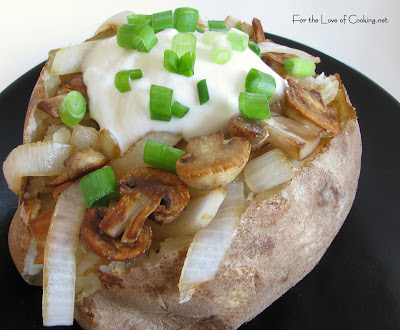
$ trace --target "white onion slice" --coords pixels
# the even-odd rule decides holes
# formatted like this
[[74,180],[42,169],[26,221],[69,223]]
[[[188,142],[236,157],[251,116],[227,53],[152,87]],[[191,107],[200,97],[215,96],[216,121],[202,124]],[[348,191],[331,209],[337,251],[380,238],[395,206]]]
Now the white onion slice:
[[190,202],[187,207],[178,218],[168,224],[162,226],[158,225],[152,226],[153,236],[162,239],[179,236],[194,234],[199,230],[207,226],[215,216],[227,193],[227,188],[217,188],[210,191],[191,197]]
[[274,117],[263,121],[266,125],[268,132],[269,132],[268,141],[274,146],[281,149],[297,160],[302,160],[309,156],[318,146],[320,139],[320,134],[304,125],[290,118],[280,116],[278,117]]
[[65,169],[63,162],[68,157],[75,151],[75,146],[50,142],[39,142],[35,143],[30,143],[21,145],[12,150],[3,164],[3,173],[9,187],[15,194],[19,194],[21,187],[21,181],[23,176],[51,176],[61,174]]
[[101,141],[99,133],[95,128],[76,124],[72,132],[71,141],[72,144],[76,145],[77,149],[91,148],[98,151],[101,147]]
[[86,208],[80,188],[78,183],[74,183],[59,195],[51,222],[46,242],[44,261],[43,280],[43,298],[42,302],[43,322],[44,326],[72,325],[74,318],[75,284],[76,274],[76,264],[75,255],[77,248],[81,223],[83,219]]
[[239,25],[245,33],[246,32],[250,37],[253,33],[254,35],[254,30],[251,24],[249,24],[245,22],[243,22],[238,19],[231,16],[227,16],[227,17],[225,20],[225,22],[227,30],[229,30],[237,25]]
[[315,77],[312,76],[304,78],[305,77],[290,76],[290,78],[298,83],[303,87],[310,90],[315,89],[320,92],[323,103],[327,105],[334,100],[338,92],[339,88],[339,82],[336,76],[332,75],[326,76],[323,72],[321,74]]
[[305,59],[311,61],[315,63],[320,63],[320,59],[319,57],[315,57],[301,50],[292,48],[272,42],[268,41],[264,41],[257,44],[258,45],[260,49],[260,53],[263,54],[270,52],[282,53],[289,54],[293,54],[298,56],[303,59]]
[[121,152],[118,142],[114,135],[107,129],[102,129],[99,133],[99,135],[101,142],[100,150],[104,155],[110,159],[112,159],[119,156]]
[[250,189],[255,193],[259,193],[285,182],[293,178],[295,173],[295,169],[285,153],[281,150],[277,148],[265,153],[262,155],[248,162],[244,170],[245,181]]
[[236,233],[236,229],[240,218],[244,202],[244,183],[240,181],[234,181],[226,186],[228,192],[216,215],[207,227],[198,231],[195,236],[189,248],[181,274],[179,284],[180,298],[180,302],[184,302],[190,299],[196,288],[212,280],[219,268],[219,266],[229,248],[233,238]]
[[86,56],[99,42],[99,40],[95,40],[72,45],[68,46],[57,51],[52,64],[50,72],[51,75],[61,75],[75,73],[82,71],[81,66],[83,61]]
[[326,105],[333,101],[335,98],[338,92],[339,88],[339,82],[337,78],[333,75],[327,76],[326,77],[324,73],[321,74],[315,78],[315,80],[320,87],[319,91],[321,95],[324,104]]

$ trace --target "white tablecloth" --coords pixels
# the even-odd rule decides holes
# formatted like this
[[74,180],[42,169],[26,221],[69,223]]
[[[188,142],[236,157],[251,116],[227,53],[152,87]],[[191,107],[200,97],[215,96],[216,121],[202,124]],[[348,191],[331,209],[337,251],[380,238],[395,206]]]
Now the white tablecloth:
[[398,81],[400,74],[399,58],[400,46],[398,35],[400,31],[400,0],[338,0],[334,1],[308,0],[299,1],[291,0],[273,2],[264,0],[240,1],[236,0],[224,1],[209,0],[197,1],[188,0],[152,1],[134,1],[130,0],[106,1],[84,0],[55,1],[47,0],[2,1],[0,13],[1,48],[0,55],[0,92],[24,73],[47,58],[47,54],[50,49],[59,48],[72,43],[77,43],[91,36],[98,26],[107,18],[113,14],[125,10],[131,10],[138,13],[151,13],[183,6],[190,6],[198,9],[201,15],[210,19],[224,19],[228,14],[249,22],[255,17],[261,20],[265,31],[301,42],[334,57],[359,71],[377,83],[400,101],[400,89]]

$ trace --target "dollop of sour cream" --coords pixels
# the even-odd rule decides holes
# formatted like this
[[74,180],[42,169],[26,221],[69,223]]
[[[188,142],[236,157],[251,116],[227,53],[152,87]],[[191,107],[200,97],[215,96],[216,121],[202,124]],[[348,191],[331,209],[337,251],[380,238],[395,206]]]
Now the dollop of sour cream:
[[[163,67],[164,51],[171,48],[171,42],[174,35],[178,33],[175,29],[168,29],[156,34],[158,42],[149,53],[144,53],[119,47],[114,37],[102,41],[92,49],[86,57],[82,65],[83,77],[88,90],[90,115],[99,125],[101,129],[107,129],[114,135],[118,142],[122,152],[145,134],[152,131],[166,131],[182,135],[186,141],[194,136],[213,133],[221,130],[226,132],[228,120],[235,114],[239,112],[238,99],[240,92],[244,92],[246,76],[251,68],[255,68],[270,75],[274,76],[276,83],[276,90],[269,103],[278,102],[283,96],[284,89],[286,85],[284,80],[272,70],[249,48],[242,52],[234,51],[231,60],[225,64],[217,64],[212,61],[210,47],[202,43],[203,34],[195,32],[197,40],[196,49],[196,59],[194,67],[194,76],[188,77],[169,72]],[[150,89],[153,84],[170,88],[174,91],[172,102],[177,101],[190,108],[189,112],[182,118],[173,117],[169,122],[150,119]],[[121,93],[115,88],[114,81],[116,72],[127,69],[142,69],[143,78],[131,81],[131,91]],[[197,84],[201,79],[206,79],[210,98],[205,104],[200,105],[197,88]]]

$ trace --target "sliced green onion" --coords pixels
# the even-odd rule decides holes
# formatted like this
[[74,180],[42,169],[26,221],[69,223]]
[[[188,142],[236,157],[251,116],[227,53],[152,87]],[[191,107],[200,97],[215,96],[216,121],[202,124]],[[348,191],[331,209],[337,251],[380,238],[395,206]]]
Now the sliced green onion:
[[196,30],[199,14],[197,10],[192,8],[186,7],[183,7],[175,9],[174,14],[174,26],[177,31],[182,32],[193,32]]
[[316,67],[315,63],[312,62],[308,60],[297,58],[293,58],[286,60],[284,64],[284,68],[288,73],[292,75],[304,77],[308,77],[314,75]]
[[253,41],[249,41],[248,45],[251,50],[259,56],[261,57],[263,55],[261,55],[259,46]]
[[171,50],[175,52],[179,57],[183,55],[188,52],[194,53],[196,49],[196,40],[197,42],[195,35],[189,32],[181,32],[177,34],[172,38],[171,46]]
[[152,15],[152,26],[154,30],[155,34],[167,28],[173,28],[174,26],[174,18],[172,10],[168,10],[168,11],[159,12]]
[[165,50],[164,53],[164,68],[173,73],[178,73],[178,68],[179,58],[177,54],[174,51],[170,50]]
[[202,105],[208,101],[209,99],[209,94],[206,79],[200,80],[197,84],[198,93],[200,105]]
[[264,94],[267,96],[267,100],[271,98],[276,89],[276,82],[274,77],[270,75],[253,68],[249,72],[246,78],[245,87],[246,92]]
[[204,35],[202,39],[203,44],[209,47],[211,47],[213,43],[217,40],[222,38],[225,39],[226,39],[226,34],[221,32],[213,31],[208,31],[208,30],[204,32]]
[[154,46],[158,41],[157,37],[154,35],[154,31],[152,27],[146,24],[137,25],[135,24],[124,24],[118,29],[117,36],[117,43],[120,47],[132,49],[136,49],[142,52],[149,52]]
[[171,172],[176,173],[176,163],[179,159],[185,152],[179,149],[171,147],[169,145],[153,140],[147,140],[144,150],[143,155],[143,160],[146,164],[157,167],[163,170]]
[[254,119],[270,119],[270,111],[268,102],[267,98],[265,94],[261,94],[245,92],[241,92],[239,96],[239,109],[245,118]]
[[131,89],[130,84],[130,80],[138,79],[142,77],[143,75],[141,70],[139,69],[136,69],[132,70],[122,70],[118,72],[115,76],[115,78],[114,82],[115,86],[121,93],[123,92],[130,91]]
[[180,118],[183,118],[189,110],[189,107],[186,106],[177,101],[176,101],[172,104],[171,109],[171,111],[172,115],[176,116]]
[[230,42],[234,50],[242,52],[243,51],[247,48],[249,40],[249,35],[246,33],[235,28],[231,28],[227,33],[227,38]]
[[217,31],[225,33],[227,32],[227,30],[226,26],[225,21],[221,20],[209,20],[208,22],[208,26],[210,31]]
[[238,24],[233,27],[239,30],[242,31],[243,31],[243,28]]
[[138,25],[134,24],[124,24],[118,29],[117,34],[117,44],[121,47],[130,49],[134,49],[133,40],[134,35],[135,35],[138,28]]
[[180,74],[188,77],[193,76],[194,72],[194,66],[196,58],[195,53],[188,52],[180,57],[172,50],[164,50],[164,68],[170,72]]
[[117,190],[117,184],[115,176],[113,170],[110,166],[106,166],[98,170],[92,172],[83,177],[80,181],[79,185],[86,204],[88,208],[95,206],[108,206],[112,199],[118,199],[120,196]]
[[219,38],[212,44],[211,49],[211,56],[213,61],[218,64],[224,64],[228,62],[231,58],[233,53],[232,50],[232,46],[230,42],[227,39]]
[[66,96],[61,104],[59,108],[59,115],[61,119],[65,124],[69,126],[73,126],[77,124],[82,120],[85,115],[86,111],[86,102],[84,96],[80,92],[76,91],[70,91]]
[[151,26],[152,22],[152,15],[138,14],[133,14],[128,16],[127,17],[128,23],[131,24],[141,25],[142,24],[147,24]]
[[136,33],[133,37],[132,42],[134,48],[141,52],[149,52],[155,45],[158,41],[158,38],[155,36],[154,31],[152,27],[146,24],[142,24],[144,25],[138,25],[137,27]]
[[198,27],[196,27],[196,31],[203,34],[205,31],[206,30]]
[[187,53],[183,55],[179,58],[178,65],[178,73],[185,76],[189,77],[194,75],[194,66],[196,58],[195,53],[187,52]]
[[171,105],[173,90],[169,88],[161,86],[156,85],[152,85],[150,91],[150,111],[151,119],[155,120],[170,121],[171,119]]

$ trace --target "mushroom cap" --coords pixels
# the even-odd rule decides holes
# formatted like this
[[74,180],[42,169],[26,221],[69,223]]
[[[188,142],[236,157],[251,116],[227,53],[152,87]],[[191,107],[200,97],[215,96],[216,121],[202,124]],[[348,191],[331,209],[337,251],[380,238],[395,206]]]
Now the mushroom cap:
[[145,168],[136,168],[120,179],[118,186],[121,195],[130,194],[134,188],[135,191],[139,190],[151,198],[158,198],[162,201],[153,214],[155,220],[160,223],[163,224],[170,222],[178,216],[186,207],[190,200],[189,190],[186,184],[175,174],[157,168],[147,167]]
[[151,239],[152,235],[150,226],[144,225],[138,238],[133,244],[121,242],[120,240],[111,237],[102,232],[99,227],[99,224],[106,214],[106,207],[93,207],[86,212],[81,228],[81,236],[88,248],[100,256],[107,259],[117,261],[129,260],[141,255],[147,251],[151,244]]
[[176,166],[177,173],[181,180],[190,186],[199,189],[213,189],[219,187],[224,186],[230,182],[241,172],[250,157],[251,146],[248,140],[242,137],[234,137],[229,140],[224,140],[224,135],[221,131],[213,134],[194,137],[190,139],[186,149],[187,153],[178,160]]

